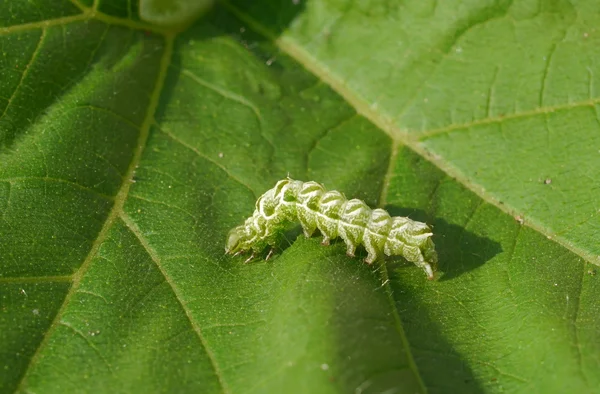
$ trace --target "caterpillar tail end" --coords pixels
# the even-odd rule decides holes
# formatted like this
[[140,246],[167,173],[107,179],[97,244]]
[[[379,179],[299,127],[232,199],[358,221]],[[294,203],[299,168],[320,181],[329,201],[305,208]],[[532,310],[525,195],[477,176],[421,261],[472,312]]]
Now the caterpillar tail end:
[[419,264],[425,272],[428,280],[434,280],[436,276],[437,267],[438,261],[438,256],[433,242],[430,235],[422,246],[421,248],[423,259],[422,264]]

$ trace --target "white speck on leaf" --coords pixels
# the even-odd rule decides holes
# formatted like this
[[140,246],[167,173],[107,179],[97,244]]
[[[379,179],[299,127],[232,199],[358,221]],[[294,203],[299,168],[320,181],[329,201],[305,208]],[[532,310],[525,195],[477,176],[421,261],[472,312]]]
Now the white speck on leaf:
[[513,218],[521,225],[525,224],[524,223],[524,220],[522,216],[518,215]]

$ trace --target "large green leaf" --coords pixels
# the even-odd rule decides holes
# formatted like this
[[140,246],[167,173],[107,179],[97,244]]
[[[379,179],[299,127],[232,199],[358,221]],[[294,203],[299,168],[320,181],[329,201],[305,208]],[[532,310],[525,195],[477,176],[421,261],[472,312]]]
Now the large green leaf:
[[[220,6],[190,27],[157,28],[141,21],[135,1],[13,1],[0,4],[0,363],[0,392],[224,392],[228,393],[337,392],[600,392],[600,285],[595,275],[600,243],[597,192],[600,141],[596,111],[600,9],[592,2],[471,2],[233,1]],[[389,211],[433,224],[443,276],[429,283],[421,270],[396,258],[371,267],[345,255],[342,242],[325,249],[317,236],[307,240],[291,232],[272,261],[248,264],[222,253],[227,232],[252,212],[255,199],[288,173],[296,179],[315,180]]]

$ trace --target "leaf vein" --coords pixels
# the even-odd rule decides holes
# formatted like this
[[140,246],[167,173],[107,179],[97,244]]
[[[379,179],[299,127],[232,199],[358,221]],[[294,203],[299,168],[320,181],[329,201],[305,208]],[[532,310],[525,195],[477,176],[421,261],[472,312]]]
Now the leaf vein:
[[559,105],[539,107],[532,110],[526,111],[516,112],[512,114],[494,117],[487,117],[470,122],[453,124],[436,129],[434,129],[418,133],[418,137],[414,143],[418,143],[435,136],[443,134],[447,134],[454,131],[463,131],[473,127],[490,124],[499,123],[510,120],[532,117],[540,115],[546,115],[551,113],[585,107],[593,107],[600,103],[600,98],[592,98],[592,99],[575,102]]
[[31,57],[21,73],[21,77],[18,83],[10,97],[8,98],[6,107],[5,107],[3,112],[0,116],[0,120],[5,116],[13,100],[19,91],[23,84],[28,74],[32,64],[34,63],[37,58],[38,54],[47,34],[47,29],[43,28],[40,35],[38,42],[33,52]]
[[229,170],[219,163],[207,156],[196,148],[184,141],[180,139],[170,132],[164,129],[157,125],[154,126],[163,133],[174,141],[197,154],[200,157],[206,160],[215,165],[225,172],[229,177],[241,185],[247,188],[253,195],[256,199],[257,195],[251,187],[229,172]]
[[190,71],[186,69],[182,69],[181,72],[184,75],[188,77],[193,81],[200,85],[209,89],[217,93],[223,97],[243,105],[250,109],[255,115],[259,122],[262,123],[262,116],[260,110],[252,103],[244,97],[202,79]]
[[387,198],[389,190],[389,187],[394,176],[394,169],[395,167],[399,149],[399,142],[395,140],[392,140],[391,151],[389,159],[388,168],[385,174],[380,195],[379,200],[379,207],[384,208],[387,204]]
[[89,8],[84,5],[78,0],[69,0],[74,6],[78,8],[83,12],[85,12],[89,10]]
[[[397,332],[400,337],[404,347],[410,370],[412,371],[420,387],[422,393],[427,393],[427,389],[421,377],[417,366],[412,354],[408,340],[402,324],[401,318],[393,295],[393,291],[390,282],[390,278],[387,266],[384,261],[381,265],[381,279],[389,302]],[[386,205],[388,191],[392,178],[399,147],[399,143],[395,139],[392,144],[389,166],[384,177],[384,182],[380,196],[379,207]]]
[[151,204],[155,204],[162,205],[168,208],[179,211],[183,212],[186,216],[188,216],[194,220],[194,225],[196,225],[199,221],[197,217],[195,216],[190,212],[180,207],[173,205],[169,204],[165,202],[149,199],[138,195],[133,195],[133,194],[129,197],[136,199],[147,202]]
[[217,379],[224,393],[229,393],[230,391],[223,379],[223,375],[216,360],[215,356],[206,339],[203,334],[201,329],[183,299],[178,288],[172,279],[162,266],[161,260],[156,251],[152,248],[135,223],[127,214],[121,212],[120,217],[127,227],[136,237],[140,243],[144,248],[170,287],[192,328],[199,339],[210,361]]
[[36,283],[59,282],[71,282],[74,278],[70,275],[66,275],[64,276],[55,276],[33,277],[0,277],[0,284],[5,283],[5,284],[16,283]]
[[114,374],[112,367],[104,355],[100,351],[96,345],[82,332],[69,323],[61,320],[58,324],[65,327],[69,329],[75,333],[79,336],[97,353],[100,358],[105,364],[110,372]]
[[81,266],[73,276],[73,282],[60,308],[34,353],[17,386],[17,391],[26,391],[27,372],[38,363],[42,352],[46,347],[52,335],[60,324],[63,316],[73,296],[77,291],[81,282],[91,265],[100,247],[108,235],[110,229],[121,211],[129,191],[135,171],[139,163],[148,138],[150,128],[159,99],[173,51],[173,37],[167,37],[165,41],[165,47],[159,70],[146,115],[138,139],[138,143],[127,171],[127,175],[116,195],[114,204],[106,219],[102,228],[98,234]]
[[22,176],[24,177],[16,177],[0,179],[0,180],[8,183],[12,185],[17,182],[32,181],[51,182],[65,184],[82,190],[98,196],[111,201],[115,199],[115,196],[104,194],[90,188],[82,185],[75,182],[63,179],[50,177]]
[[185,75],[198,84],[207,88],[215,92],[224,98],[240,104],[246,107],[252,111],[256,118],[260,129],[262,138],[267,142],[271,149],[271,151],[275,151],[275,147],[270,139],[264,135],[264,121],[260,109],[249,100],[238,94],[206,81],[199,77],[197,75],[186,69],[182,69],[181,74]]
[[582,270],[581,274],[579,278],[579,286],[578,290],[577,297],[575,297],[575,303],[573,315],[572,319],[568,319],[571,326],[572,332],[574,339],[574,343],[573,345],[575,349],[578,368],[578,370],[584,381],[591,388],[587,376],[584,371],[583,364],[583,359],[581,350],[581,342],[579,338],[579,332],[577,322],[581,308],[581,300],[584,282],[584,280],[586,273],[586,264],[582,262]]

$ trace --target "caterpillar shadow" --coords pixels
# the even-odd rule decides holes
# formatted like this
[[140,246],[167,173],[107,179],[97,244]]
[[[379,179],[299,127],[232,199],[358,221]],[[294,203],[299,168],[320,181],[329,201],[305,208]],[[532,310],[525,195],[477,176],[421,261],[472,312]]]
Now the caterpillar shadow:
[[[362,263],[367,251],[360,247],[355,258],[348,258],[344,255],[345,247],[340,237],[334,240],[329,248],[319,246],[321,236],[318,231],[309,240],[305,240],[299,225],[295,225],[283,233],[275,250],[275,258],[283,257],[282,263],[304,265],[315,263],[308,283],[324,278],[335,310],[330,320],[332,327],[337,327],[333,335],[339,342],[336,347],[338,352],[332,362],[332,377],[339,386],[350,391],[359,390],[364,393],[374,393],[399,388],[413,380],[404,366],[404,354],[411,354],[418,366],[419,373],[432,393],[445,392],[448,387],[460,387],[460,392],[477,394],[485,392],[482,382],[477,380],[468,361],[456,352],[451,341],[447,341],[445,329],[438,320],[429,315],[429,305],[423,302],[422,297],[433,284],[425,280],[421,271],[399,256],[386,259],[393,300],[392,307],[398,310],[408,341],[408,348],[400,342],[392,323],[380,317],[389,315],[389,301],[385,285],[389,282],[381,280],[379,263],[370,267]],[[439,269],[443,274],[438,281],[447,281],[480,266],[503,250],[499,243],[440,218],[428,218],[425,211],[386,207],[392,215],[400,215],[433,224],[436,244],[440,259]],[[369,363],[360,363],[360,370],[350,376],[344,372],[349,365],[356,367],[349,359],[368,359]],[[368,339],[378,336],[385,339],[386,346],[377,347],[379,342]],[[400,264],[413,271],[407,275],[396,269]],[[264,259],[265,251],[262,256],[257,256],[257,261]],[[280,269],[281,263],[273,269]]]
[[[437,268],[439,281],[445,281],[450,280],[475,269],[503,251],[500,243],[489,238],[472,232],[461,226],[449,223],[442,218],[429,219],[424,211],[403,209],[392,207],[387,207],[392,216],[407,216],[414,220],[422,221],[432,225],[434,234],[434,241],[438,255],[438,264]],[[301,227],[296,225],[283,234],[275,248],[275,255],[279,255],[295,242],[298,237],[303,237]],[[413,264],[398,256],[386,257],[386,262],[394,267],[402,266],[413,267]],[[367,254],[362,246],[357,249],[355,259],[363,260]],[[332,246],[343,242],[339,237],[331,242]],[[320,232],[316,231],[313,237],[321,237]],[[262,255],[263,259],[269,251],[265,251]]]
[[[443,281],[450,280],[475,269],[484,264],[502,251],[501,244],[482,234],[477,234],[461,226],[449,223],[444,218],[431,218],[424,210],[401,208],[392,205],[386,207],[391,216],[406,216],[414,220],[425,222],[433,227],[433,238],[438,254],[438,265],[437,269],[441,274],[438,280]],[[398,258],[393,260],[400,262]]]

